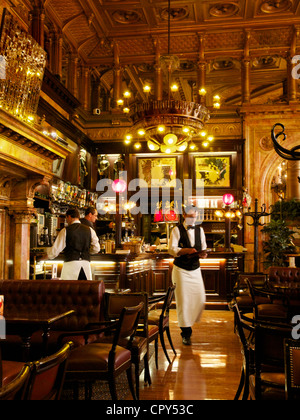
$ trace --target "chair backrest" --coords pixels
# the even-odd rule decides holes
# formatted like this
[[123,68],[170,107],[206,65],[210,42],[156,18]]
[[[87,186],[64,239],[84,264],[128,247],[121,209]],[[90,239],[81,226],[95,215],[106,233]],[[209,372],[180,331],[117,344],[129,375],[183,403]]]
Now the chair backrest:
[[35,362],[33,362],[33,367],[27,390],[25,397],[26,400],[59,400],[60,398],[64,380],[67,361],[69,355],[73,347],[73,343],[69,342],[63,346],[63,348],[55,354]]
[[251,332],[255,331],[254,330],[253,326],[250,325],[246,323],[242,320],[240,311],[237,304],[232,305],[232,309],[234,313],[236,330],[238,336],[242,346],[243,355],[246,356],[248,351],[248,342],[245,333],[245,329],[246,329]]
[[243,273],[239,274],[238,280],[240,284],[241,285],[246,283],[246,279],[248,279],[251,284],[256,287],[258,288],[262,288],[266,286],[268,276],[267,275],[262,273],[258,274],[250,273]]
[[0,389],[0,400],[24,400],[25,395],[33,366],[32,364],[25,364],[18,376],[12,381],[7,385],[1,388]]
[[138,306],[142,301],[143,305],[139,318],[140,323],[139,327],[139,331],[142,335],[147,336],[148,332],[148,305],[149,303],[148,294],[144,292],[136,293],[115,294],[105,293],[105,318],[108,320],[115,320],[120,318],[120,315],[124,307],[133,307]]
[[285,342],[285,364],[286,394],[286,399],[290,400],[293,399],[300,399],[300,344],[299,340],[286,339]]
[[128,347],[129,349],[137,329],[140,315],[144,307],[144,303],[140,301],[140,304],[134,307],[124,307],[120,315],[113,342],[112,351],[114,354],[115,349],[118,344],[120,339],[124,338],[128,338]]
[[284,345],[285,339],[291,338],[292,331],[292,327],[287,326],[283,327],[276,326],[271,324],[269,325],[258,324],[255,328],[255,392],[257,400],[261,399],[262,386],[261,375],[264,366],[272,367],[272,371],[284,372],[285,361],[284,356]]
[[176,285],[174,285],[169,287],[165,297],[160,318],[161,322],[167,316],[169,316],[169,312],[172,304],[175,291],[176,287]]

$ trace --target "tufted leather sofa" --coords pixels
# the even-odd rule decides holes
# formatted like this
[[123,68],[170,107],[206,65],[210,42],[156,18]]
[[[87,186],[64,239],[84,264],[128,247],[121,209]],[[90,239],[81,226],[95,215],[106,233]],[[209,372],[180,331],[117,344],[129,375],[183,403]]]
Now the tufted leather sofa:
[[272,283],[299,283],[300,286],[300,268],[288,267],[271,267],[269,270],[269,282]]
[[[0,295],[4,295],[5,299],[4,306],[5,310],[15,313],[27,311],[45,312],[49,312],[49,314],[65,312],[71,310],[75,311],[74,315],[54,324],[50,332],[49,343],[49,354],[57,350],[57,342],[58,338],[61,334],[83,330],[87,324],[102,321],[104,320],[104,301],[105,287],[103,281],[67,281],[53,280],[49,281],[29,280],[6,280],[0,282]],[[18,358],[16,351],[21,342],[20,338],[16,336],[8,335],[6,341],[2,343],[3,357],[8,360],[12,360]],[[42,332],[37,332],[32,337],[33,358],[38,352],[42,344]],[[84,337],[75,337],[75,345],[79,346],[84,344]]]

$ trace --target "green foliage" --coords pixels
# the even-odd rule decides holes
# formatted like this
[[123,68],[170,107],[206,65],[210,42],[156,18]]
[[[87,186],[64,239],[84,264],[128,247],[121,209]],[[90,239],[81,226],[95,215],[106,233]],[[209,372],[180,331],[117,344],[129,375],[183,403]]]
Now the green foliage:
[[293,199],[291,200],[282,200],[275,203],[272,207],[272,219],[277,220],[281,219],[284,220],[288,220],[293,221],[299,218],[300,218],[300,200]]
[[290,230],[287,226],[285,221],[281,220],[275,220],[273,219],[270,224],[266,225],[262,231],[264,233],[268,236],[268,240],[263,243],[264,251],[266,258],[264,264],[266,268],[273,266],[286,266],[286,255],[291,254],[295,252],[295,247],[292,242],[294,238],[293,237],[294,232]]

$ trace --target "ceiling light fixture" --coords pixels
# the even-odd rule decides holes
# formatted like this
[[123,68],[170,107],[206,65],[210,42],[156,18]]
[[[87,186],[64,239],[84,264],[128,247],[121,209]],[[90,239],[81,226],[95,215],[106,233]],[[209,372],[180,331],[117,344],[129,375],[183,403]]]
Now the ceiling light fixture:
[[[156,80],[156,97],[152,99],[151,94],[151,87],[148,83],[142,87],[146,97],[146,101],[136,104],[132,117],[133,125],[125,139],[125,143],[129,145],[132,139],[139,137],[139,141],[134,145],[137,150],[141,148],[140,141],[144,138],[150,151],[160,151],[167,154],[179,153],[183,153],[188,150],[193,152],[197,151],[196,140],[201,140],[204,148],[209,147],[214,138],[208,135],[205,125],[208,121],[210,117],[209,110],[202,104],[188,101],[177,100],[179,89],[178,83],[175,83],[173,76],[174,72],[180,68],[180,61],[178,57],[171,54],[171,19],[172,15],[171,0],[168,0],[168,53],[160,56],[156,63],[165,75],[167,79],[168,97],[164,99],[162,94],[159,96],[158,92],[163,92],[162,77]],[[218,110],[221,106],[221,99],[219,95],[213,96],[213,107]],[[202,85],[199,89],[199,96],[205,96],[207,92]],[[123,95],[126,100],[131,97],[130,91],[126,91]],[[128,106],[127,102],[124,112],[128,113]]]

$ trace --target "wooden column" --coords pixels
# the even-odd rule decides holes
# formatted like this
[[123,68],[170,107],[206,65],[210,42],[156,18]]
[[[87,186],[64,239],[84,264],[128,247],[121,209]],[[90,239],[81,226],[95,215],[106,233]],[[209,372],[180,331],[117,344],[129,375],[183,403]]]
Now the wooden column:
[[99,78],[92,80],[92,84],[91,99],[92,109],[100,108],[100,93],[101,89],[100,80]]
[[250,67],[251,63],[250,56],[250,38],[251,36],[250,31],[245,31],[246,40],[245,43],[244,53],[244,57],[242,61],[242,104],[249,104],[250,102]]
[[28,208],[24,208],[24,210],[13,211],[11,212],[14,222],[14,229],[13,248],[13,265],[14,279],[29,279],[30,259],[30,224],[35,210]]
[[90,107],[90,71],[88,67],[82,66],[81,73],[81,100],[83,106],[86,111],[89,111]]
[[31,13],[31,33],[33,38],[40,44],[43,49],[44,47],[44,43],[45,39],[44,34],[44,28],[45,12],[43,8],[41,7],[35,7]]
[[5,259],[6,249],[6,233],[7,229],[6,224],[6,210],[4,209],[0,209],[0,279],[5,279],[5,263],[6,257]]
[[69,60],[68,73],[68,89],[76,98],[78,94],[78,76],[77,72],[78,68],[78,56],[75,54],[70,54]]
[[289,103],[293,103],[297,102],[298,81],[297,79],[293,77],[293,70],[296,65],[296,64],[292,62],[293,58],[297,53],[297,40],[299,36],[299,34],[300,28],[296,27],[295,27],[292,41],[291,46],[290,53],[287,59],[287,69],[288,91],[288,99]]
[[58,76],[59,79],[62,80],[62,66],[63,46],[63,38],[61,33],[56,33],[54,34],[53,45],[53,50],[52,48],[53,54],[52,67],[52,71],[55,76]]
[[300,161],[288,161],[287,168],[287,199],[295,199],[300,200]]

